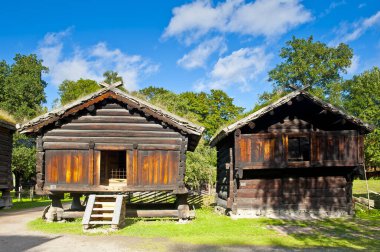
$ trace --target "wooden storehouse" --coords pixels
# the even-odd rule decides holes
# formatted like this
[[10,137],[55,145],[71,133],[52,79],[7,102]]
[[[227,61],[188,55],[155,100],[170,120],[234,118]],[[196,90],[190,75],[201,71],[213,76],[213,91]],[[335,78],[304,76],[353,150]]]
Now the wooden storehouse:
[[12,206],[12,200],[9,192],[13,189],[13,178],[11,170],[12,151],[13,135],[16,129],[14,124],[10,122],[0,119],[0,190],[2,194],[0,198],[0,208],[6,207],[7,208]]
[[49,194],[53,202],[61,197],[63,193],[70,193],[74,195],[93,194],[126,194],[132,192],[164,191],[176,195],[178,200],[185,204],[187,192],[184,182],[186,166],[186,152],[195,150],[204,128],[196,125],[124,92],[112,85],[107,87],[56,110],[47,113],[21,126],[19,130],[23,133],[36,136],[37,154],[37,182],[36,189],[38,194]]
[[370,126],[323,101],[305,91],[298,90],[293,92],[221,130],[211,141],[211,145],[217,147],[217,199],[218,205],[238,216],[280,216],[299,215],[339,216],[353,213],[352,192],[352,183],[354,176],[363,166],[363,135],[373,130]]

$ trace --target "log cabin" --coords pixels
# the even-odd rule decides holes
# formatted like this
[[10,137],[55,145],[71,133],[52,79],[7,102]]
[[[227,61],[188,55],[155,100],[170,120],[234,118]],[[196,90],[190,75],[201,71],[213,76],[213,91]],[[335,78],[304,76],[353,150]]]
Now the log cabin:
[[8,208],[12,206],[12,200],[9,192],[13,189],[13,178],[11,168],[12,152],[13,134],[16,130],[15,125],[7,120],[0,119],[0,190],[2,194],[0,198],[0,208]]
[[132,192],[140,192],[163,191],[176,195],[178,201],[182,201],[182,205],[186,205],[187,190],[184,183],[184,179],[186,168],[186,151],[194,151],[201,137],[204,128],[170,113],[143,100],[121,91],[116,85],[110,85],[80,99],[36,118],[21,126],[19,132],[36,137],[37,158],[36,171],[37,178],[36,189],[37,194],[49,195],[55,206],[62,207],[59,201],[64,193],[70,193],[76,197],[76,203],[80,195],[87,194],[124,194]]
[[306,91],[296,90],[271,104],[224,128],[211,139],[211,146],[217,147],[217,205],[222,209],[237,217],[272,216],[278,217],[285,216],[340,216],[353,214],[352,191],[352,184],[354,176],[363,166],[364,161],[363,152],[363,136],[372,130],[371,126],[312,95]]

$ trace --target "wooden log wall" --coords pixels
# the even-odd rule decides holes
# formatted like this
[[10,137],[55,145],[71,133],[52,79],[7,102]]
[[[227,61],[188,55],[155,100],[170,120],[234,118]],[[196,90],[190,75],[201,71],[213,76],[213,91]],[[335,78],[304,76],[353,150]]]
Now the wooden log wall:
[[36,155],[41,155],[37,164],[37,174],[41,171],[39,176],[41,185],[58,184],[68,184],[65,189],[75,186],[91,185],[96,186],[101,185],[100,156],[102,150],[113,151],[125,151],[127,165],[127,186],[131,188],[140,189],[148,188],[153,189],[159,189],[167,186],[171,188],[184,186],[183,179],[185,171],[185,155],[187,148],[188,138],[180,133],[153,119],[144,115],[137,110],[110,101],[88,109],[86,113],[81,114],[70,120],[56,123],[55,127],[46,131],[39,140],[43,150]]
[[233,162],[233,149],[229,139],[225,139],[218,147],[217,154],[217,174],[216,191],[218,200],[223,201],[226,208],[231,208],[232,206],[235,192],[234,189],[235,176]]
[[13,188],[13,182],[11,169],[12,149],[12,141],[13,131],[7,128],[0,127],[0,190],[9,190]]
[[240,180],[236,201],[238,209],[274,209],[297,210],[318,210],[322,209],[331,211],[338,210],[348,211],[352,203],[352,195],[349,195],[350,189],[350,185],[344,176],[318,176],[314,177],[288,177],[268,179],[246,179]]

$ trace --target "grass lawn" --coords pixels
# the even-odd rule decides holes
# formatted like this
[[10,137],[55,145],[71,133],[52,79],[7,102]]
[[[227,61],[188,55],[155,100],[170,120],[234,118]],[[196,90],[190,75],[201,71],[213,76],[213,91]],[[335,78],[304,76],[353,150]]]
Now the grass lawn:
[[[1,211],[8,211],[6,212],[12,211],[16,211],[24,209],[39,207],[47,206],[50,205],[51,201],[48,197],[37,197],[33,199],[33,201],[28,198],[21,198],[21,201],[18,201],[18,199],[14,191],[12,192],[11,193],[13,207],[9,209],[4,209],[0,210]],[[66,198],[62,200],[62,203],[66,203],[71,201],[71,199],[67,198]]]
[[[176,221],[165,219],[152,220],[133,218],[128,218],[126,227],[109,235],[115,235],[152,238],[167,238],[175,242],[208,245],[227,246],[250,246],[254,245],[263,246],[273,246],[297,248],[339,248],[376,250],[380,248],[380,210],[368,211],[357,206],[356,217],[343,219],[343,218],[319,220],[300,221],[267,219],[267,218],[233,220],[229,217],[216,214],[211,208],[197,209],[196,214],[196,219],[186,224],[180,225]],[[36,219],[28,224],[30,229],[48,233],[63,234],[100,235],[83,233],[80,220],[64,223],[47,223],[40,219]],[[354,185],[354,195],[361,195],[366,193],[365,181],[355,180]],[[380,193],[380,180],[369,180],[369,189]]]

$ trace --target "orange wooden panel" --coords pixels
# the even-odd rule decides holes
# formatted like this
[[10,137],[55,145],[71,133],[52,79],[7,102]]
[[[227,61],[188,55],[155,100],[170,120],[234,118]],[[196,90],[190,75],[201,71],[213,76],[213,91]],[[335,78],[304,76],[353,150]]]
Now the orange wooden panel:
[[101,152],[99,151],[94,151],[94,184],[96,185],[100,185],[100,166],[101,156]]
[[66,154],[65,156],[64,154],[64,165],[66,169],[66,183],[71,183],[72,172],[71,169],[72,171],[71,164],[71,156]]

